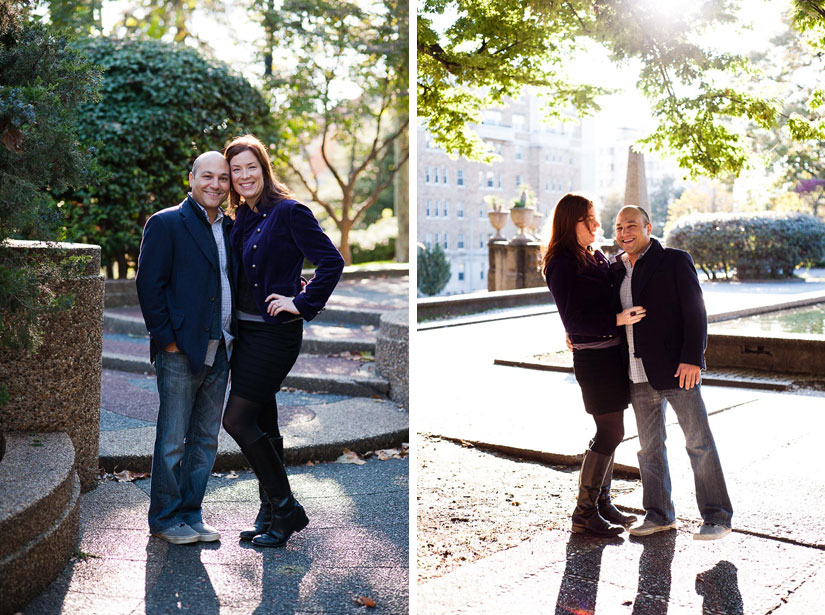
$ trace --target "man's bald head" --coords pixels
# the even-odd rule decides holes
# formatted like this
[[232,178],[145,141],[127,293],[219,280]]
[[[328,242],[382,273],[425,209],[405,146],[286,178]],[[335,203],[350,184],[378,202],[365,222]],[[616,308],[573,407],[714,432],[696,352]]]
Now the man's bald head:
[[207,151],[198,156],[193,163],[191,172],[194,177],[197,177],[197,170],[200,164],[205,161],[216,162],[222,161],[228,166],[224,157],[219,151]]
[[642,220],[644,224],[651,224],[650,216],[648,214],[645,209],[637,205],[629,204],[621,208],[617,216],[618,217],[625,213],[630,211],[634,211],[638,213],[642,216]]

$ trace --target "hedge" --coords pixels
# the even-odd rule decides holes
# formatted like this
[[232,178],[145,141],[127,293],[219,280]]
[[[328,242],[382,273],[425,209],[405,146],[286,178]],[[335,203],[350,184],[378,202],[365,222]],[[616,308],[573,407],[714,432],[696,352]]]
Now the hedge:
[[666,233],[665,242],[668,246],[688,251],[696,264],[712,279],[716,279],[720,273],[728,280],[734,273],[738,279],[757,279],[791,277],[797,266],[810,266],[825,260],[825,222],[808,214],[760,212],[745,214],[715,213],[707,214],[693,214],[679,219]]

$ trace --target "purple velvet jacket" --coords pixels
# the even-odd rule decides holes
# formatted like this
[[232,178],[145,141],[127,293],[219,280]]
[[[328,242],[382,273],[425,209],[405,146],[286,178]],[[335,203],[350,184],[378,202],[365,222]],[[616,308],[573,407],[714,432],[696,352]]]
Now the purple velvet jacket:
[[[260,314],[266,322],[280,323],[296,318],[291,314],[282,312],[273,318],[266,313],[265,298],[272,293],[294,297],[294,305],[305,320],[312,320],[324,307],[340,278],[344,265],[344,260],[329,238],[322,230],[310,209],[294,200],[286,199],[279,201],[262,201],[257,214],[244,204],[238,208],[230,239],[233,254],[241,262],[252,289],[253,298]],[[300,286],[301,274],[304,258],[317,267],[315,273],[302,292]]]
[[606,257],[599,251],[595,251],[596,264],[589,264],[584,270],[579,271],[579,264],[574,255],[570,253],[564,253],[550,263],[546,275],[547,284],[552,294],[566,331],[574,344],[602,341],[619,336],[616,320],[614,280]]

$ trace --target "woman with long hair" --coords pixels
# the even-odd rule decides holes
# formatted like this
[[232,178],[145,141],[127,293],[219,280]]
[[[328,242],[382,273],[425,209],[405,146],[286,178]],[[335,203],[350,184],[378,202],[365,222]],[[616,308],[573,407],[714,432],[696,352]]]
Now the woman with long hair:
[[[230,246],[239,266],[235,313],[238,320],[238,335],[231,358],[231,388],[223,420],[224,427],[238,444],[258,478],[261,506],[253,526],[241,532],[241,538],[261,547],[279,547],[284,545],[293,532],[298,532],[308,524],[307,514],[292,494],[283,460],[284,448],[278,425],[275,395],[297,359],[301,346],[304,320],[309,321],[321,311],[339,280],[344,264],[343,259],[308,208],[295,200],[289,190],[275,178],[265,146],[253,135],[245,135],[230,142],[223,151],[230,168],[230,213],[234,213],[235,221],[230,237]],[[300,273],[305,259],[316,265],[315,276],[302,289]]]
[[635,516],[622,514],[611,502],[609,493],[612,476],[614,451],[624,437],[623,414],[630,400],[629,382],[619,327],[640,321],[645,315],[644,307],[635,306],[616,313],[617,299],[607,257],[592,247],[600,224],[593,203],[581,195],[567,194],[559,201],[554,210],[549,244],[544,251],[542,269],[573,349],[574,372],[581,389],[585,410],[592,415],[596,426],[596,434],[584,456],[580,473],[578,499],[572,518],[572,532],[614,537],[637,520]]

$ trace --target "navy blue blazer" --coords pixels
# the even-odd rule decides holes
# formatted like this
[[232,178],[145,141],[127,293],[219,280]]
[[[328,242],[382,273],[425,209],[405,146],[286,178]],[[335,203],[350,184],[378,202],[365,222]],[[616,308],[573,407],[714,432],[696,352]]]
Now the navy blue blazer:
[[[244,204],[238,207],[234,226],[230,238],[233,253],[242,266],[252,288],[253,297],[259,313],[267,323],[280,323],[296,318],[293,314],[282,312],[273,318],[267,313],[265,299],[271,293],[294,297],[294,305],[304,320],[312,320],[324,307],[340,278],[345,263],[337,249],[321,228],[309,208],[293,200],[267,201],[262,199],[257,214]],[[315,274],[302,291],[300,284],[302,267],[305,259],[316,266]]]
[[548,286],[552,294],[565,328],[573,343],[583,343],[601,341],[617,336],[614,283],[608,261],[600,251],[594,251],[596,262],[590,264],[583,270],[579,272],[579,263],[573,254],[566,252],[561,254],[549,264],[546,276]]
[[[633,326],[635,355],[641,357],[648,380],[652,387],[658,390],[678,388],[678,378],[673,377],[679,364],[683,363],[705,367],[704,353],[707,345],[707,316],[701,288],[692,259],[686,251],[663,247],[656,239],[651,239],[651,245],[646,254],[635,263],[631,283],[633,304],[646,308],[646,316]],[[611,268],[614,273],[617,305],[620,305],[618,290],[626,274],[623,264],[618,258]]]
[[[204,366],[214,302],[220,301],[219,266],[214,237],[202,211],[189,195],[181,204],[155,213],[147,221],[143,231],[136,282],[139,301],[145,322],[150,334],[150,357],[152,361],[157,353],[170,343],[175,342],[180,350],[187,355],[192,373],[197,373]],[[237,277],[237,265],[231,254],[228,240],[233,221],[226,216],[222,219],[230,285],[235,289]],[[235,335],[235,323],[233,318],[231,334]]]

